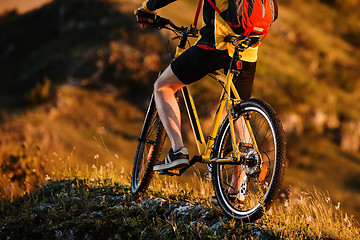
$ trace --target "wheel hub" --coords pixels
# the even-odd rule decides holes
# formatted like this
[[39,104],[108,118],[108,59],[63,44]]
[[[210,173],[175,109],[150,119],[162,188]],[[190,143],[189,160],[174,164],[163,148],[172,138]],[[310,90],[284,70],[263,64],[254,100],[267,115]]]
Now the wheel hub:
[[246,170],[247,174],[252,174],[259,168],[260,164],[260,158],[258,154],[255,150],[250,150],[252,151],[249,151],[246,157]]

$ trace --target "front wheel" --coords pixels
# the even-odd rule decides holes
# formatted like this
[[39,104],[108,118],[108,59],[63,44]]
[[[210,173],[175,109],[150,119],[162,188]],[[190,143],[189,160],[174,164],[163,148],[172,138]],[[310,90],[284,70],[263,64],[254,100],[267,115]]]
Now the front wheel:
[[[254,99],[243,101],[235,107],[235,112],[238,117],[234,119],[234,124],[236,144],[239,148],[240,156],[237,161],[230,164],[212,164],[212,176],[215,193],[220,206],[228,217],[238,219],[244,222],[251,222],[256,220],[262,216],[265,211],[269,208],[279,189],[284,175],[286,161],[285,157],[286,153],[286,149],[283,129],[281,123],[274,110],[266,103],[260,100]],[[234,157],[231,139],[229,119],[228,116],[224,121],[221,126],[214,146],[213,157],[219,158]]]
[[161,122],[156,110],[155,103],[152,97],[144,123],[144,125],[140,136],[135,158],[131,180],[131,190],[132,194],[136,194],[145,191],[148,187],[152,179],[154,173],[153,166],[157,161],[161,153],[164,142],[166,137],[166,133],[164,128]]

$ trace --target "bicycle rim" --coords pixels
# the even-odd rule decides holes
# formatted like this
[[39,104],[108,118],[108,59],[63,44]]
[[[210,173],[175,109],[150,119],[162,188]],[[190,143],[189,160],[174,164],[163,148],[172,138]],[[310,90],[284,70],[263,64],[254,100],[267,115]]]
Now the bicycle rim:
[[152,179],[154,173],[153,168],[154,165],[158,159],[162,149],[165,139],[165,131],[162,125],[159,117],[155,110],[151,117],[151,123],[146,131],[145,137],[143,140],[139,140],[134,163],[132,176],[131,183],[131,190],[133,194],[136,194],[145,191],[148,187]]
[[[245,222],[251,222],[261,217],[264,211],[268,209],[276,195],[282,181],[285,168],[285,145],[284,136],[281,124],[275,113],[269,105],[262,101],[254,99],[241,102],[236,109],[240,117],[236,119],[237,127],[241,130],[236,131],[236,137],[240,152],[243,157],[244,164],[237,163],[224,165],[216,164],[213,165],[213,180],[215,192],[219,203],[227,216],[241,220]],[[215,151],[214,153],[216,157],[228,157],[233,155],[230,133],[230,127],[228,118],[226,118],[221,126],[217,140],[215,144]],[[245,123],[245,118],[249,121],[254,138],[253,140]]]

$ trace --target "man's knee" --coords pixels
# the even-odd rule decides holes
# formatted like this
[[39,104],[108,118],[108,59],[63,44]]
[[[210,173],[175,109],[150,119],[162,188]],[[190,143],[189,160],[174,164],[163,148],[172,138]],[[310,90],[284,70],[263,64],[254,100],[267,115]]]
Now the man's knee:
[[184,86],[185,86],[175,75],[172,71],[170,67],[168,67],[159,77],[154,84],[154,92],[157,93],[158,93],[162,91],[171,91],[175,93],[178,89]]
[[165,91],[166,92],[170,91],[172,92],[171,84],[169,83],[168,83],[167,79],[162,78],[158,78],[154,84],[154,93],[157,94],[158,94]]

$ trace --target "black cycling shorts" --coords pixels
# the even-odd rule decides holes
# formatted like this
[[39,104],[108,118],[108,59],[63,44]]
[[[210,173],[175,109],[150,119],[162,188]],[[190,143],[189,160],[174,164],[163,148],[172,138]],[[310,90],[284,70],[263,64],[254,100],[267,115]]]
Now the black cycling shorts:
[[[195,45],[190,48],[183,53],[171,63],[171,68],[174,73],[180,81],[187,85],[195,82],[206,76],[209,73],[219,69],[223,69],[227,70],[229,67],[231,59],[228,55],[226,49],[225,51],[215,50],[209,50],[201,48]],[[236,77],[234,84],[240,96],[243,100],[250,98],[255,74],[256,66],[256,62],[247,62],[243,61],[243,67],[239,76]]]

